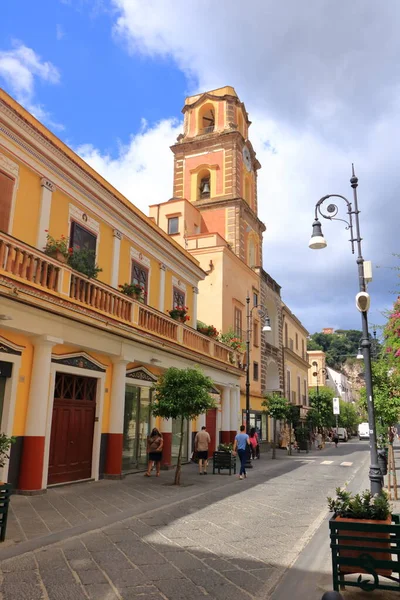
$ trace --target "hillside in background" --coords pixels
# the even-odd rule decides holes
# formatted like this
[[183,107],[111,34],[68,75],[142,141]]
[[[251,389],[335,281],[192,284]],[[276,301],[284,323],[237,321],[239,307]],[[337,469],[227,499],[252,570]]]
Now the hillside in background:
[[[360,330],[337,330],[333,333],[328,334],[320,332],[316,332],[309,337],[307,347],[308,350],[323,350],[326,355],[326,365],[341,372],[345,363],[348,365],[355,362],[362,334]],[[378,354],[380,345],[378,340],[371,336],[372,348],[372,356]]]

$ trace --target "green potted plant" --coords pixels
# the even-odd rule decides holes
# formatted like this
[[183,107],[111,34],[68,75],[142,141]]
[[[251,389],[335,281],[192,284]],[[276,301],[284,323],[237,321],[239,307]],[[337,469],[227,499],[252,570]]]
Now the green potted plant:
[[45,254],[63,263],[67,263],[68,258],[72,251],[69,247],[69,238],[63,235],[58,239],[55,238],[49,234],[46,229],[46,244],[44,248]]
[[[0,482],[0,504],[2,512],[0,522],[0,542],[3,542],[5,539],[8,515],[9,502],[12,491],[12,485],[4,482]],[[9,458],[9,452],[11,445],[15,442],[15,438],[9,437],[5,434],[1,432],[0,437],[0,468],[3,468]]]
[[125,283],[119,286],[122,293],[139,301],[142,302],[144,301],[145,292],[144,288],[141,284],[135,283]]
[[170,317],[174,319],[183,323],[184,323],[189,320],[190,320],[190,318],[187,313],[188,311],[188,307],[186,306],[179,306],[179,305],[175,307],[174,308],[167,311]]
[[336,488],[336,498],[328,497],[328,507],[334,514],[330,521],[331,542],[334,570],[334,584],[345,586],[344,575],[355,573],[367,573],[374,576],[373,583],[369,583],[360,576],[358,582],[361,588],[370,591],[380,585],[378,575],[388,577],[392,574],[391,562],[391,543],[390,538],[393,528],[398,529],[395,533],[399,535],[400,526],[392,524],[391,508],[387,494],[383,491],[375,496],[368,490],[354,495],[345,489]]
[[198,320],[197,325],[197,331],[198,331],[204,335],[205,335],[214,339],[218,338],[218,330],[212,325],[207,325],[204,323]]
[[303,427],[299,426],[295,428],[295,436],[297,444],[297,448],[298,452],[303,451],[309,452],[309,430]]
[[245,344],[237,334],[231,327],[226,333],[221,334],[220,338],[221,342],[225,343],[227,345],[235,352],[244,353],[246,348]]
[[95,251],[84,247],[77,249],[75,247],[69,255],[68,262],[69,266],[90,278],[96,279],[98,275],[102,270],[96,263],[96,256]]
[[233,448],[233,444],[231,443],[225,444],[227,443],[220,443],[218,447],[218,451],[228,453],[232,453]]

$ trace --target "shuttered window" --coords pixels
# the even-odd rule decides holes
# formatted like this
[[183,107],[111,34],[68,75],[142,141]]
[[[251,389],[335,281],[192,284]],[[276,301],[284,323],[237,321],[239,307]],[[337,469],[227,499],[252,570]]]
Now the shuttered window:
[[15,180],[4,173],[0,171],[0,231],[8,233],[9,231],[9,225],[11,210],[13,191]]

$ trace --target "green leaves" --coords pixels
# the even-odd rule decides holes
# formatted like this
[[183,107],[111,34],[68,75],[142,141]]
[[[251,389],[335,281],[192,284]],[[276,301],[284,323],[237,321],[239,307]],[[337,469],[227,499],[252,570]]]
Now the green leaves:
[[[400,414],[400,371],[392,368],[386,356],[384,356],[372,364],[372,377],[376,420],[381,422],[381,424],[387,427],[394,425],[398,422]],[[366,410],[367,404],[366,391],[364,387],[360,393],[360,405]]]
[[328,496],[328,506],[330,511],[343,518],[348,518],[366,520],[386,520],[391,513],[391,509],[387,493],[382,491],[382,492],[373,496],[369,490],[353,496],[350,492],[337,487],[335,500]]
[[309,394],[310,409],[307,415],[307,421],[314,427],[325,427],[329,428],[335,426],[335,418],[333,414],[333,401],[334,393],[332,389],[325,386],[320,386],[318,392],[316,388],[311,388]]
[[6,461],[9,457],[9,452],[11,445],[15,442],[15,438],[6,436],[3,432],[0,435],[0,468],[4,467]]
[[210,395],[213,385],[212,380],[204,374],[200,369],[194,368],[180,369],[172,367],[164,372],[153,387],[155,391],[154,400],[152,411],[155,416],[159,416],[166,419],[176,419],[180,418],[192,420],[215,406],[214,400]]
[[286,398],[282,397],[277,394],[266,395],[266,399],[262,403],[262,405],[265,409],[265,413],[269,416],[277,420],[286,420],[289,416],[290,406]]

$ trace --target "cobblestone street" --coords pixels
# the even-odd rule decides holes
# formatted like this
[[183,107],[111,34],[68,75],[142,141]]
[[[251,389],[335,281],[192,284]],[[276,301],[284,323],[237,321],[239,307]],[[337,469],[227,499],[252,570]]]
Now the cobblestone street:
[[329,447],[322,451],[288,457],[280,452],[275,462],[266,454],[243,481],[227,475],[198,477],[195,465],[187,465],[183,472],[184,487],[179,488],[169,485],[173,477],[172,472],[163,472],[161,478],[146,479],[139,475],[129,476],[123,482],[108,481],[55,488],[42,497],[12,497],[13,513],[7,543],[0,548],[2,600],[36,600],[43,599],[58,600],[87,599],[106,600],[140,598],[194,599],[207,597],[219,600],[237,597],[267,598],[280,579],[321,523],[326,513],[326,496],[351,479],[367,460],[368,446],[357,443],[342,444],[338,449]]

